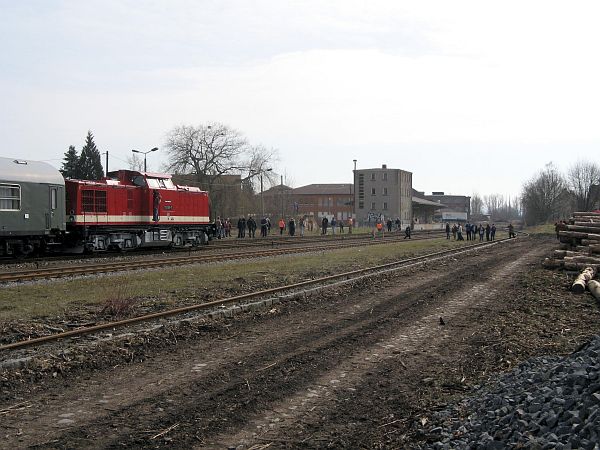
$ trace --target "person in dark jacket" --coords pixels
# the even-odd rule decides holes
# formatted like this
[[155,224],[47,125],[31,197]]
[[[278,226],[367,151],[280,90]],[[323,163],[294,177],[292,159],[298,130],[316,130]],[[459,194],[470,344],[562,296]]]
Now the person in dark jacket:
[[323,217],[322,222],[322,234],[325,235],[327,234],[328,222],[328,221],[327,217]]
[[261,237],[266,237],[267,235],[267,220],[264,216],[261,220]]
[[295,220],[293,217],[289,220],[288,227],[289,235],[292,236],[296,235],[295,234],[295,230],[296,226]]
[[250,215],[247,221],[248,235],[251,238],[255,238],[255,233],[257,226],[255,219],[251,216]]
[[450,235],[451,229],[449,223],[446,223],[445,229],[448,241],[450,239]]

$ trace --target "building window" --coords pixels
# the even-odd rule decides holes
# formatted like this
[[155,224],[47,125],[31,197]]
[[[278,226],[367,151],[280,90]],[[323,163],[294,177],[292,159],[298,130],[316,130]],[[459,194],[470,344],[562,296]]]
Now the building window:
[[9,211],[16,211],[20,210],[20,205],[21,201],[20,194],[20,185],[12,185],[0,184],[0,210]]
[[388,209],[387,204],[387,202],[384,202],[383,205],[383,210],[387,210]]
[[371,180],[374,181],[376,180],[376,175],[375,173],[371,173]]
[[382,176],[383,181],[387,181],[387,172],[384,172]]
[[371,195],[375,196],[376,194],[376,188],[371,188]]
[[377,203],[373,202],[371,204],[371,210],[375,210],[376,208],[376,204]]
[[385,186],[383,189],[383,195],[386,196],[388,195],[388,190]]

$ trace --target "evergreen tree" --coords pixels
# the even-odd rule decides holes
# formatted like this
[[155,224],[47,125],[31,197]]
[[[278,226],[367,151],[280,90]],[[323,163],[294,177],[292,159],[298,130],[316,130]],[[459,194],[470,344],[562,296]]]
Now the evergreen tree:
[[104,176],[100,153],[96,146],[92,132],[88,131],[85,144],[82,150],[79,158],[80,178],[88,180],[98,180]]
[[63,165],[60,171],[65,178],[80,178],[79,163],[79,157],[76,150],[74,146],[70,145],[68,151],[64,155]]

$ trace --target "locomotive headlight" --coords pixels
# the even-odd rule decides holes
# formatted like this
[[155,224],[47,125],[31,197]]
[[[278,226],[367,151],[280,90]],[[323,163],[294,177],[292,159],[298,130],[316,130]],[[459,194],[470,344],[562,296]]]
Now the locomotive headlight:
[[72,215],[70,215],[68,220],[70,221],[68,222],[74,222],[75,220],[74,216]]

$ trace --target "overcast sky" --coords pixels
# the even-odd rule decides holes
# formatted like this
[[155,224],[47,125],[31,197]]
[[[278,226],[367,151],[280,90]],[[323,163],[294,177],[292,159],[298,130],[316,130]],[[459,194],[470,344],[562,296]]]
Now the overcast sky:
[[131,149],[162,148],[148,157],[149,168],[158,169],[166,159],[163,148],[166,133],[176,125],[222,122],[244,133],[252,143],[279,149],[280,160],[273,169],[286,175],[290,185],[352,182],[353,158],[360,168],[387,166],[412,171],[415,189],[460,194],[519,194],[522,183],[551,161],[563,171],[579,158],[600,162],[600,3],[596,1],[352,1],[219,0],[119,1],[28,1],[0,0],[0,134],[4,145],[0,156],[47,160],[58,167],[69,144],[81,150],[88,128],[93,132],[99,149],[110,153],[111,170],[124,166]]

